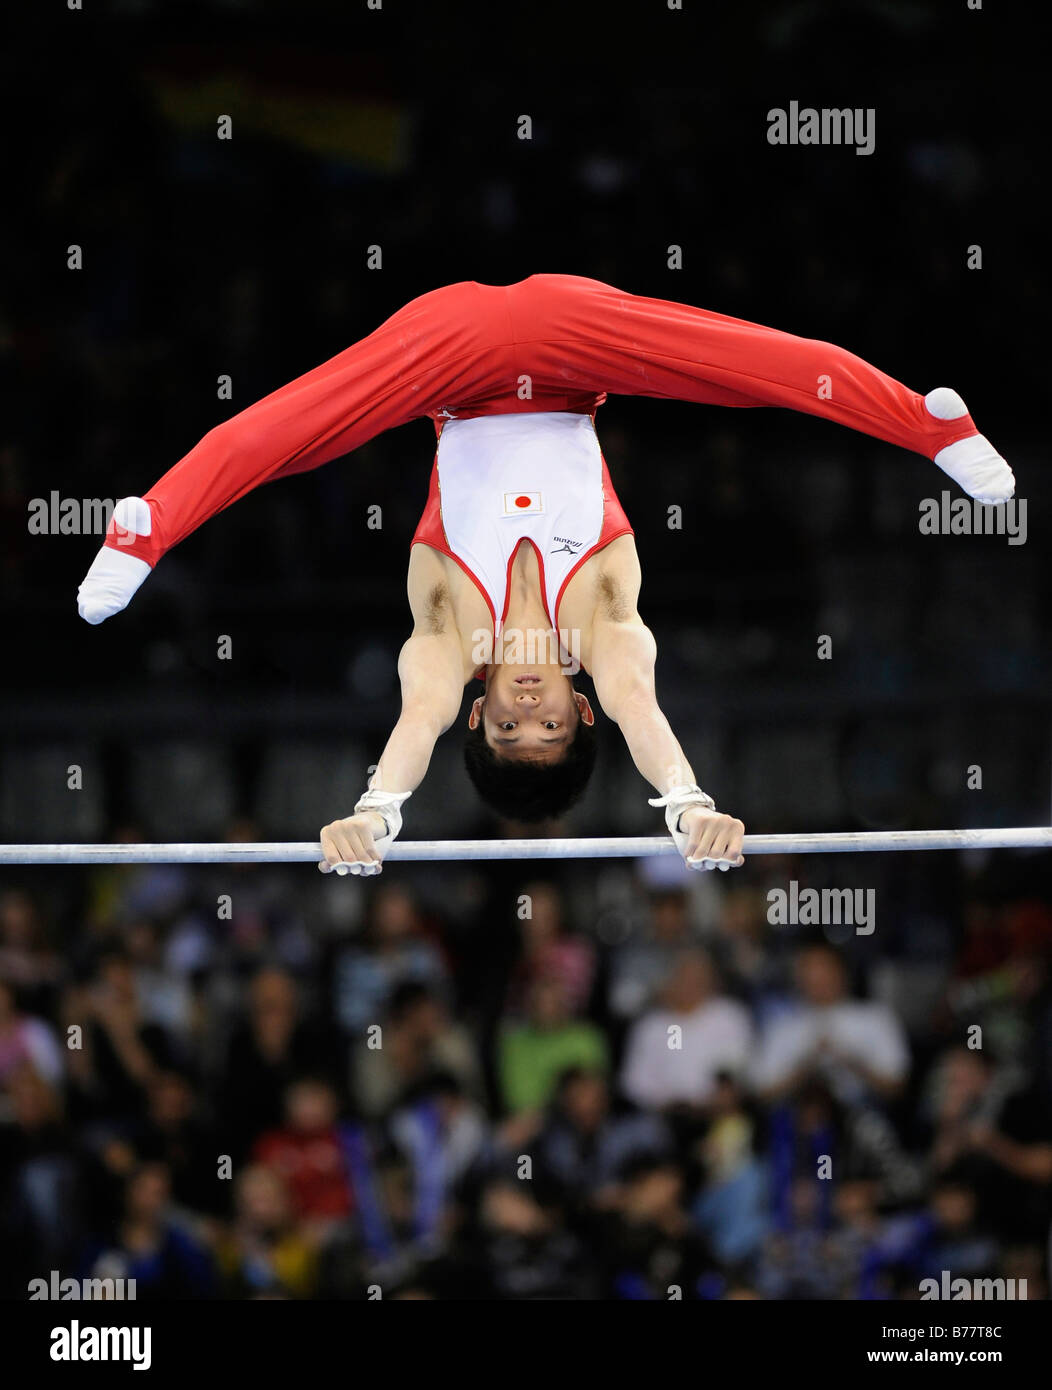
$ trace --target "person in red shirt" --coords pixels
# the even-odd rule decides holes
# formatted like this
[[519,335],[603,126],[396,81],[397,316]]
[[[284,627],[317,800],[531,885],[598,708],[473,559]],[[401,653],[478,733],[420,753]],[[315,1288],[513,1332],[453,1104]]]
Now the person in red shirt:
[[318,1231],[323,1231],[348,1216],[352,1209],[352,1191],[343,1151],[337,1131],[338,1105],[331,1086],[321,1079],[305,1078],[292,1084],[286,1093],[285,1105],[286,1119],[283,1128],[265,1133],[255,1144],[253,1160],[277,1171],[285,1182],[296,1218]]

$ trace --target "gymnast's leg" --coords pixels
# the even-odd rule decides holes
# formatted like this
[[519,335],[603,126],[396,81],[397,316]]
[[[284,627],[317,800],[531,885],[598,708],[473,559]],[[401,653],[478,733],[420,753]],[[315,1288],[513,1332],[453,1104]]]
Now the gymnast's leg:
[[922,396],[841,347],[674,302],[631,295],[597,281],[574,276],[538,275],[506,289],[517,338],[535,373],[580,388],[619,394],[654,396],[730,406],[780,406],[827,418],[931,458],[972,496],[984,501],[1003,501],[1012,495],[1015,480],[1006,462],[978,431],[958,393],[943,387]]
[[118,503],[103,546],[78,592],[80,616],[96,624],[123,609],[162,555],[207,520],[264,482],[318,467],[353,450],[380,433],[488,387],[503,358],[493,347],[506,341],[507,322],[500,290],[468,282],[442,288],[411,301],[364,339],[213,429],[141,498],[127,498]]

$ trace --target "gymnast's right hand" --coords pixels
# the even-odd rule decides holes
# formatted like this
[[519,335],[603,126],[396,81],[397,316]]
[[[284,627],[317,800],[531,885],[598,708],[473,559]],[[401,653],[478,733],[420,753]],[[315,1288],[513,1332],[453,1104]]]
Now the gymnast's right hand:
[[382,860],[394,837],[389,835],[383,817],[376,813],[365,811],[331,823],[323,828],[320,835],[321,847],[325,857],[318,865],[320,872],[371,876],[382,872]]

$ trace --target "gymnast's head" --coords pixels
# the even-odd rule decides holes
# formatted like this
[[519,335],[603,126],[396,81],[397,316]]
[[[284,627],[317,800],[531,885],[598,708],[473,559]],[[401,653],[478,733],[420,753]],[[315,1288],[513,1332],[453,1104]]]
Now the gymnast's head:
[[534,663],[528,667],[506,662],[486,667],[486,692],[472,703],[464,758],[467,771],[482,800],[502,817],[523,822],[537,822],[560,815],[580,800],[595,765],[594,714],[586,696],[574,689],[572,677],[556,663]]

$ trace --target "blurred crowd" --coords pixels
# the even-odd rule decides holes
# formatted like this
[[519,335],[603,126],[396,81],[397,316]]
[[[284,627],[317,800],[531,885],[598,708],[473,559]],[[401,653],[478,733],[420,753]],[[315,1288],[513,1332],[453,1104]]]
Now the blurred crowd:
[[874,934],[770,925],[767,886],[806,876],[803,864],[774,860],[733,877],[691,875],[665,860],[537,878],[512,872],[488,887],[455,865],[430,878],[392,865],[380,881],[305,882],[306,868],[60,870],[63,880],[8,882],[0,901],[0,1273],[4,1295],[24,1298],[30,1278],[134,1277],[138,1298],[728,1299],[917,1299],[923,1278],[1025,1278],[1028,1299],[1046,1298],[1052,1181],[1052,916],[1031,855],[1027,874],[964,861],[943,870],[946,912],[905,913],[887,881],[877,887]]

